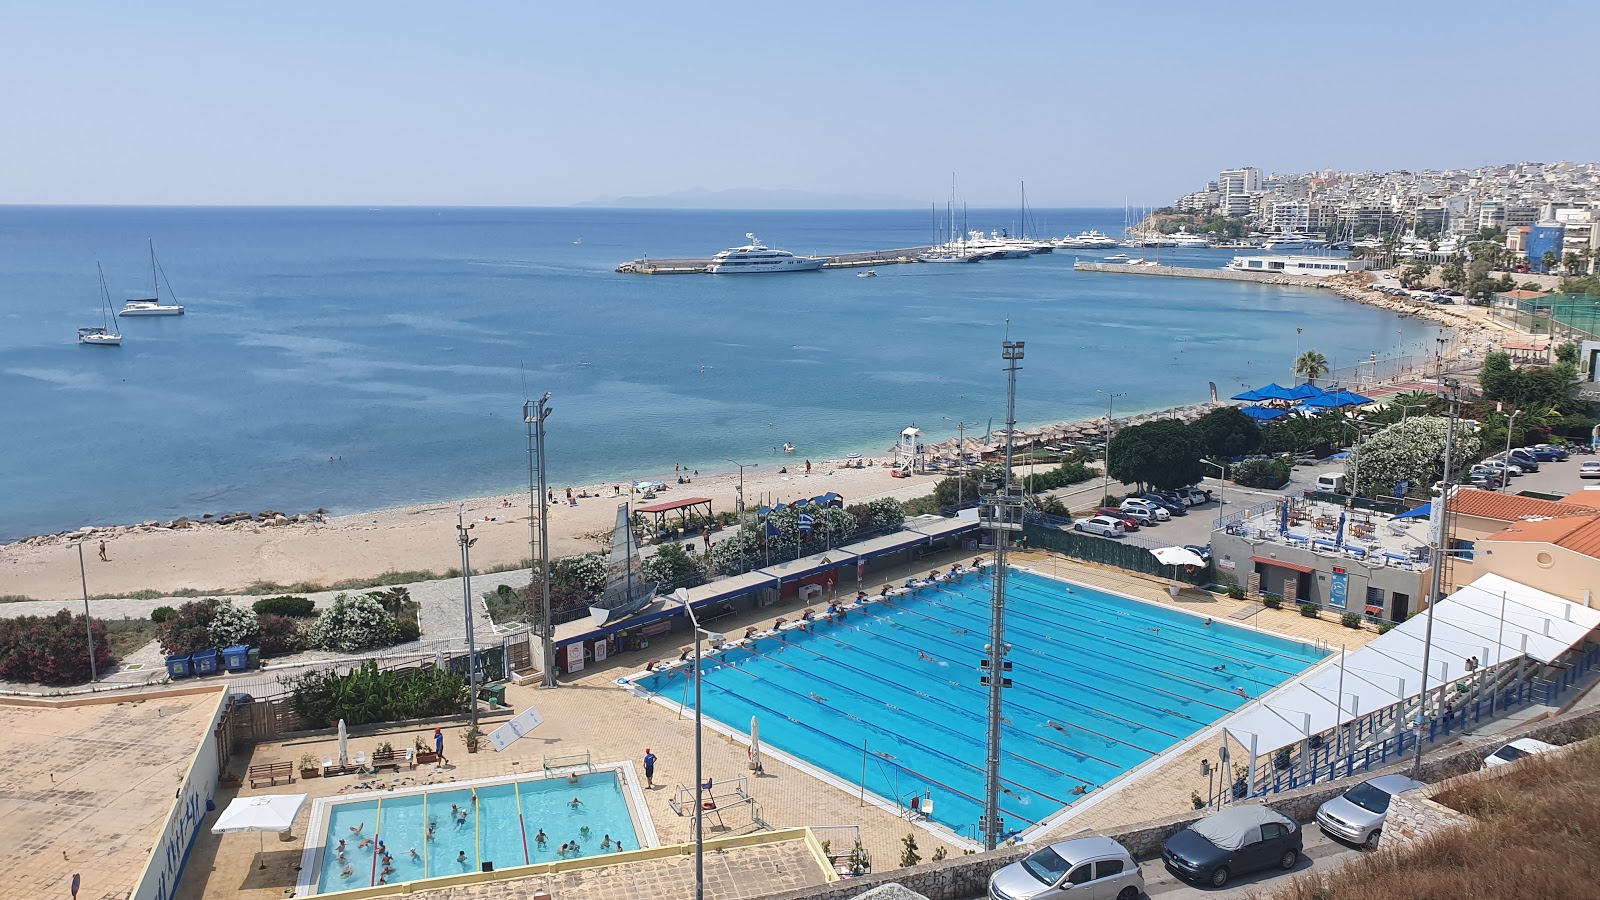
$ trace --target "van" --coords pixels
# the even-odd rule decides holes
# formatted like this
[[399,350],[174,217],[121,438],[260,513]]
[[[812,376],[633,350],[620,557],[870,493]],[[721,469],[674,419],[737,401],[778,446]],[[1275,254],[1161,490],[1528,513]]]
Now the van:
[[1345,493],[1346,477],[1343,473],[1325,473],[1318,476],[1316,484],[1317,490],[1330,493],[1341,494]]

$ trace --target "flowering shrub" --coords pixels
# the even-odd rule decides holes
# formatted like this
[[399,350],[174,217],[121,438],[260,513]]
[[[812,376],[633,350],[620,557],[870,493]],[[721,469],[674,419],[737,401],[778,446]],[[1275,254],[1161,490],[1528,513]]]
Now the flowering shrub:
[[302,622],[291,616],[276,614],[263,614],[256,617],[258,632],[257,640],[262,656],[267,657],[289,655],[306,649],[306,637]]
[[[29,616],[0,620],[0,678],[11,681],[50,685],[74,684],[88,681],[90,672],[85,623],[83,615],[72,616],[64,610],[47,617]],[[110,645],[103,622],[91,619],[94,641],[96,663],[102,673],[112,664]]]
[[[1445,418],[1434,416],[1413,416],[1400,423],[1388,426],[1360,445],[1346,466],[1346,476],[1355,485],[1353,492],[1359,495],[1371,496],[1390,493],[1398,481],[1406,480],[1415,485],[1428,486],[1442,477],[1444,448],[1448,422]],[[1458,427],[1454,440],[1452,467],[1459,473],[1464,460],[1477,459],[1480,448],[1479,438],[1466,427]]]
[[231,600],[224,600],[215,606],[209,627],[211,638],[217,647],[227,647],[252,644],[256,640],[259,630],[256,616],[253,612],[236,607]]
[[158,639],[164,653],[168,655],[180,655],[217,647],[210,631],[210,627],[218,602],[214,599],[207,598],[186,603],[158,627]]
[[396,641],[398,629],[394,618],[378,600],[369,595],[355,596],[340,594],[335,597],[331,606],[320,615],[310,629],[308,637],[311,645],[319,649],[348,652],[391,645]]

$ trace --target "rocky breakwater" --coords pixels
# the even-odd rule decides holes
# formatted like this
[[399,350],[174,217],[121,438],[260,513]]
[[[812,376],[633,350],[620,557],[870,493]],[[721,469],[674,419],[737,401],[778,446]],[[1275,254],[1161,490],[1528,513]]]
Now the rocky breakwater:
[[326,510],[320,508],[314,511],[297,513],[286,513],[268,509],[255,513],[241,511],[217,514],[207,513],[197,519],[185,516],[164,522],[153,519],[134,524],[103,526],[86,526],[73,530],[23,538],[7,546],[24,547],[41,547],[85,541],[108,540],[121,536],[193,529],[224,529],[234,531],[258,531],[263,528],[270,528],[317,525],[326,521]]

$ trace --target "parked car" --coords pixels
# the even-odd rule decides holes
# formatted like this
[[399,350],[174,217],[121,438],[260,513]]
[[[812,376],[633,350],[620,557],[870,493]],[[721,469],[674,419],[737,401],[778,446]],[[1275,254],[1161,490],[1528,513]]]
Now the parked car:
[[1567,457],[1564,451],[1548,445],[1535,445],[1519,449],[1530,455],[1539,462],[1549,462],[1564,461]]
[[1435,295],[1434,302],[1441,305],[1454,305],[1456,301],[1450,297],[1442,295]]
[[1199,486],[1191,486],[1175,492],[1179,495],[1191,506],[1203,504],[1212,501],[1212,492]]
[[1582,462],[1579,469],[1579,477],[1585,479],[1600,478],[1600,461],[1591,460]]
[[1094,517],[1077,521],[1073,525],[1073,529],[1079,532],[1094,534],[1104,537],[1117,538],[1125,536],[1126,528],[1121,520],[1106,516],[1094,516]]
[[1522,448],[1517,448],[1510,451],[1505,457],[1506,461],[1519,467],[1525,472],[1539,472],[1539,462],[1533,454]]
[[1535,444],[1533,449],[1542,452],[1552,454],[1555,461],[1566,461],[1570,458],[1570,454],[1567,448],[1546,443]]
[[1209,544],[1207,545],[1183,545],[1185,549],[1192,551],[1203,559],[1209,562],[1211,559],[1211,549]]
[[1323,831],[1333,836],[1370,849],[1377,848],[1389,805],[1393,796],[1425,786],[1425,784],[1402,775],[1387,775],[1365,781],[1356,785],[1341,795],[1325,802],[1316,812],[1316,820]]
[[1180,499],[1173,498],[1159,492],[1147,492],[1136,498],[1145,500],[1168,512],[1170,516],[1187,516],[1187,504]]
[[1171,519],[1171,513],[1162,506],[1140,498],[1126,498],[1120,504],[1120,508],[1126,511],[1143,510],[1149,513],[1155,522],[1167,521]]
[[1299,824],[1266,806],[1248,804],[1233,807],[1202,819],[1168,838],[1163,847],[1162,858],[1168,869],[1183,880],[1208,884],[1216,888],[1224,887],[1232,877],[1275,866],[1288,871],[1298,862],[1303,844],[1303,835]]
[[1095,511],[1095,515],[1108,517],[1121,522],[1127,532],[1138,531],[1142,524],[1150,524],[1119,508],[1113,507],[1103,507]]
[[1125,505],[1121,507],[1108,507],[1100,509],[1100,514],[1107,515],[1121,515],[1125,518],[1131,518],[1139,525],[1145,527],[1154,527],[1159,521],[1155,512],[1151,509],[1142,506],[1132,505]]
[[990,878],[988,895],[991,900],[1053,900],[1060,897],[1075,900],[1136,900],[1145,888],[1142,874],[1126,848],[1115,840],[1102,837],[1084,837],[1051,844],[995,872]]
[[1554,745],[1531,738],[1521,738],[1504,745],[1485,758],[1483,768],[1487,769],[1497,766],[1509,764],[1525,757],[1549,752],[1558,748]]

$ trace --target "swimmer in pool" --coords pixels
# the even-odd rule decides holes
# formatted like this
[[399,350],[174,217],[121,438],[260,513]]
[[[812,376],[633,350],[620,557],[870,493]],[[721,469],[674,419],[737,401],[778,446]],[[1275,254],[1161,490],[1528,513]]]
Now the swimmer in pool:
[[350,832],[357,835],[361,834],[364,828],[364,821],[356,826],[349,827]]
[[578,797],[574,797],[568,804],[570,808],[575,809],[582,807],[584,805]]
[[458,856],[456,861],[460,864],[466,864],[468,860],[466,854],[464,850],[458,852]]
[[408,852],[410,857],[414,860],[419,859],[420,855],[415,848],[410,848]]
[[604,835],[601,847],[602,850],[609,850],[613,842],[608,833]]
[[1214,667],[1212,671],[1226,671],[1226,664],[1220,664]]
[[818,702],[827,702],[826,698],[821,696],[814,692],[809,693],[810,698]]
[[350,879],[353,875],[353,867],[346,865],[341,871],[342,878]]
[[1236,693],[1242,698],[1249,699],[1249,694],[1245,689],[1241,687],[1236,689]]
[[580,836],[586,839],[591,836],[591,830],[589,826],[585,825],[580,828]]
[[1072,796],[1080,796],[1087,793],[1087,788],[1083,785],[1077,785],[1072,788],[1070,792]]
[[917,650],[918,654],[919,660],[932,662],[936,660],[928,654],[921,650]]
[[537,846],[544,847],[547,843],[547,836],[541,827],[537,833],[535,838]]

